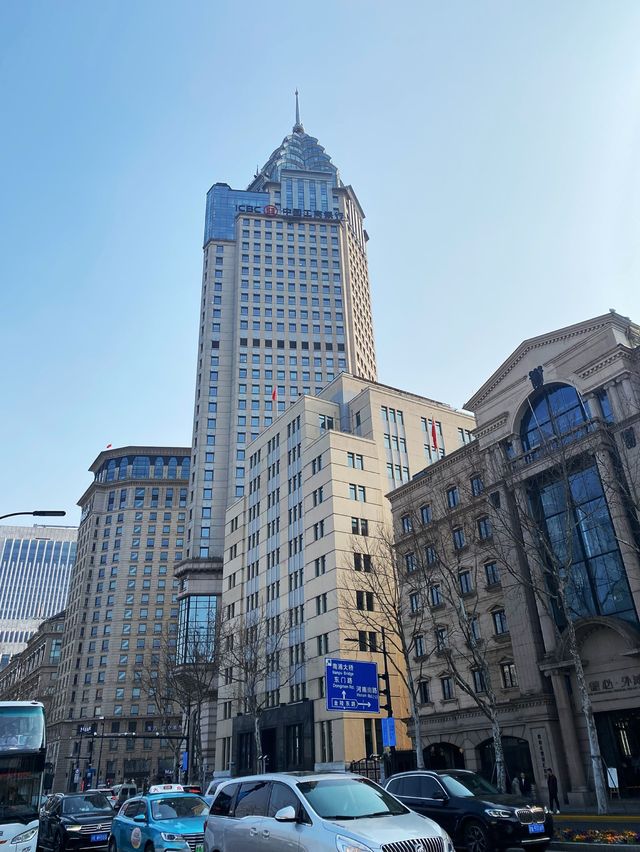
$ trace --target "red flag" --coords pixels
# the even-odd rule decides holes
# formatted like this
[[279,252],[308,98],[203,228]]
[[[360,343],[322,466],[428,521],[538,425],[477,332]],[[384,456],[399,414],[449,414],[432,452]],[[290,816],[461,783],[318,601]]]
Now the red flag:
[[106,449],[108,449],[112,448],[112,444],[110,442],[108,445],[107,443]]
[[431,435],[432,439],[432,444],[436,451],[438,450],[437,432],[436,427],[436,423],[435,419],[432,419]]
[[272,392],[272,401],[275,402],[277,401],[278,395],[277,388],[275,385]]

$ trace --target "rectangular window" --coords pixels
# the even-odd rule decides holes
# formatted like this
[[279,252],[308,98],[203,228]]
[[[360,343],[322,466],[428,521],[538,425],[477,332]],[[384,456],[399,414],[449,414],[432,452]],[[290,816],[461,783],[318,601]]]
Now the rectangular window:
[[506,614],[504,610],[497,610],[492,613],[495,633],[497,635],[503,635],[509,632],[507,622]]
[[350,499],[362,502],[366,502],[366,490],[364,486],[353,484],[349,484],[349,493]]
[[432,517],[432,511],[430,505],[425,505],[420,508],[421,522],[425,525],[431,523]]
[[480,475],[475,475],[470,479],[471,491],[474,496],[479,496],[484,490],[483,480]]
[[484,672],[481,670],[472,670],[474,693],[482,693],[486,691],[486,684]]
[[516,668],[514,663],[503,663],[501,666],[501,674],[503,686],[505,688],[513,688],[518,686],[518,682]]
[[478,533],[480,540],[486,540],[492,537],[492,528],[490,519],[488,517],[485,517],[478,519],[477,524]]
[[412,523],[412,519],[410,515],[404,515],[401,519],[402,533],[410,533],[413,528]]
[[356,591],[356,608],[361,611],[373,611],[374,607],[374,597],[373,592],[360,591]]
[[347,455],[348,466],[352,468],[363,470],[364,469],[363,462],[363,455],[350,452],[348,452]]
[[430,598],[432,607],[437,607],[443,605],[443,599],[441,591],[441,586],[438,584],[433,584],[430,588]]
[[418,683],[418,697],[419,703],[425,704],[426,703],[430,703],[430,694],[429,681],[423,680]]
[[416,570],[417,566],[416,558],[414,551],[409,553],[405,554],[405,566],[408,573],[412,573]]
[[432,545],[427,545],[425,548],[425,560],[427,565],[431,565],[435,564],[437,558],[436,553],[435,547]]
[[454,689],[453,678],[448,676],[440,678],[441,684],[442,696],[443,700],[450,700],[454,698]]
[[465,547],[465,540],[464,529],[461,527],[454,529],[452,535],[453,541],[453,545],[455,550],[459,550]]
[[446,494],[447,498],[447,504],[449,508],[456,508],[459,504],[459,494],[457,486],[453,486],[447,490]]
[[460,590],[461,594],[470,594],[473,590],[473,586],[472,575],[470,571],[466,570],[459,573],[459,582]]
[[410,609],[412,614],[418,613],[421,609],[421,600],[419,592],[414,592],[409,595]]
[[416,635],[415,638],[415,651],[416,657],[420,658],[425,656],[426,652],[424,637],[423,635]]
[[500,583],[500,575],[498,566],[496,562],[489,562],[484,566],[487,585],[495,585]]

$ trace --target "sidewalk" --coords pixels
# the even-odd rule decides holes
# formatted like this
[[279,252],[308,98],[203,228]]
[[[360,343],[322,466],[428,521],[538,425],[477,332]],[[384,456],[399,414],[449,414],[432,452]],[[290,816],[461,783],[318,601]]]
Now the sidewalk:
[[[635,816],[640,818],[640,799],[630,799],[626,800],[617,800],[608,802],[608,815],[614,814]],[[573,806],[564,805],[560,815],[554,815],[554,819],[561,819],[567,816],[575,816],[588,814],[597,816],[597,808],[595,805],[584,808],[577,808]]]

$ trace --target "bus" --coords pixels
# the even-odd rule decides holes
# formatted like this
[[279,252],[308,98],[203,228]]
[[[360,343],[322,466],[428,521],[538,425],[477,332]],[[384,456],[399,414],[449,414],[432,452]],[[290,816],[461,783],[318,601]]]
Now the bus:
[[37,701],[15,701],[11,702],[0,702],[0,842],[3,852],[36,852],[46,750],[44,706]]

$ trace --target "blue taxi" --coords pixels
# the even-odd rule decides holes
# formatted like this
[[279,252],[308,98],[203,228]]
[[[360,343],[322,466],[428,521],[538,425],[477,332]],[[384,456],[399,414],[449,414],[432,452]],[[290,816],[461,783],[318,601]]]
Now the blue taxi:
[[151,786],[147,794],[134,797],[125,802],[113,820],[109,842],[109,852],[204,852],[204,824],[209,808],[202,796],[184,792],[183,787],[177,783]]

